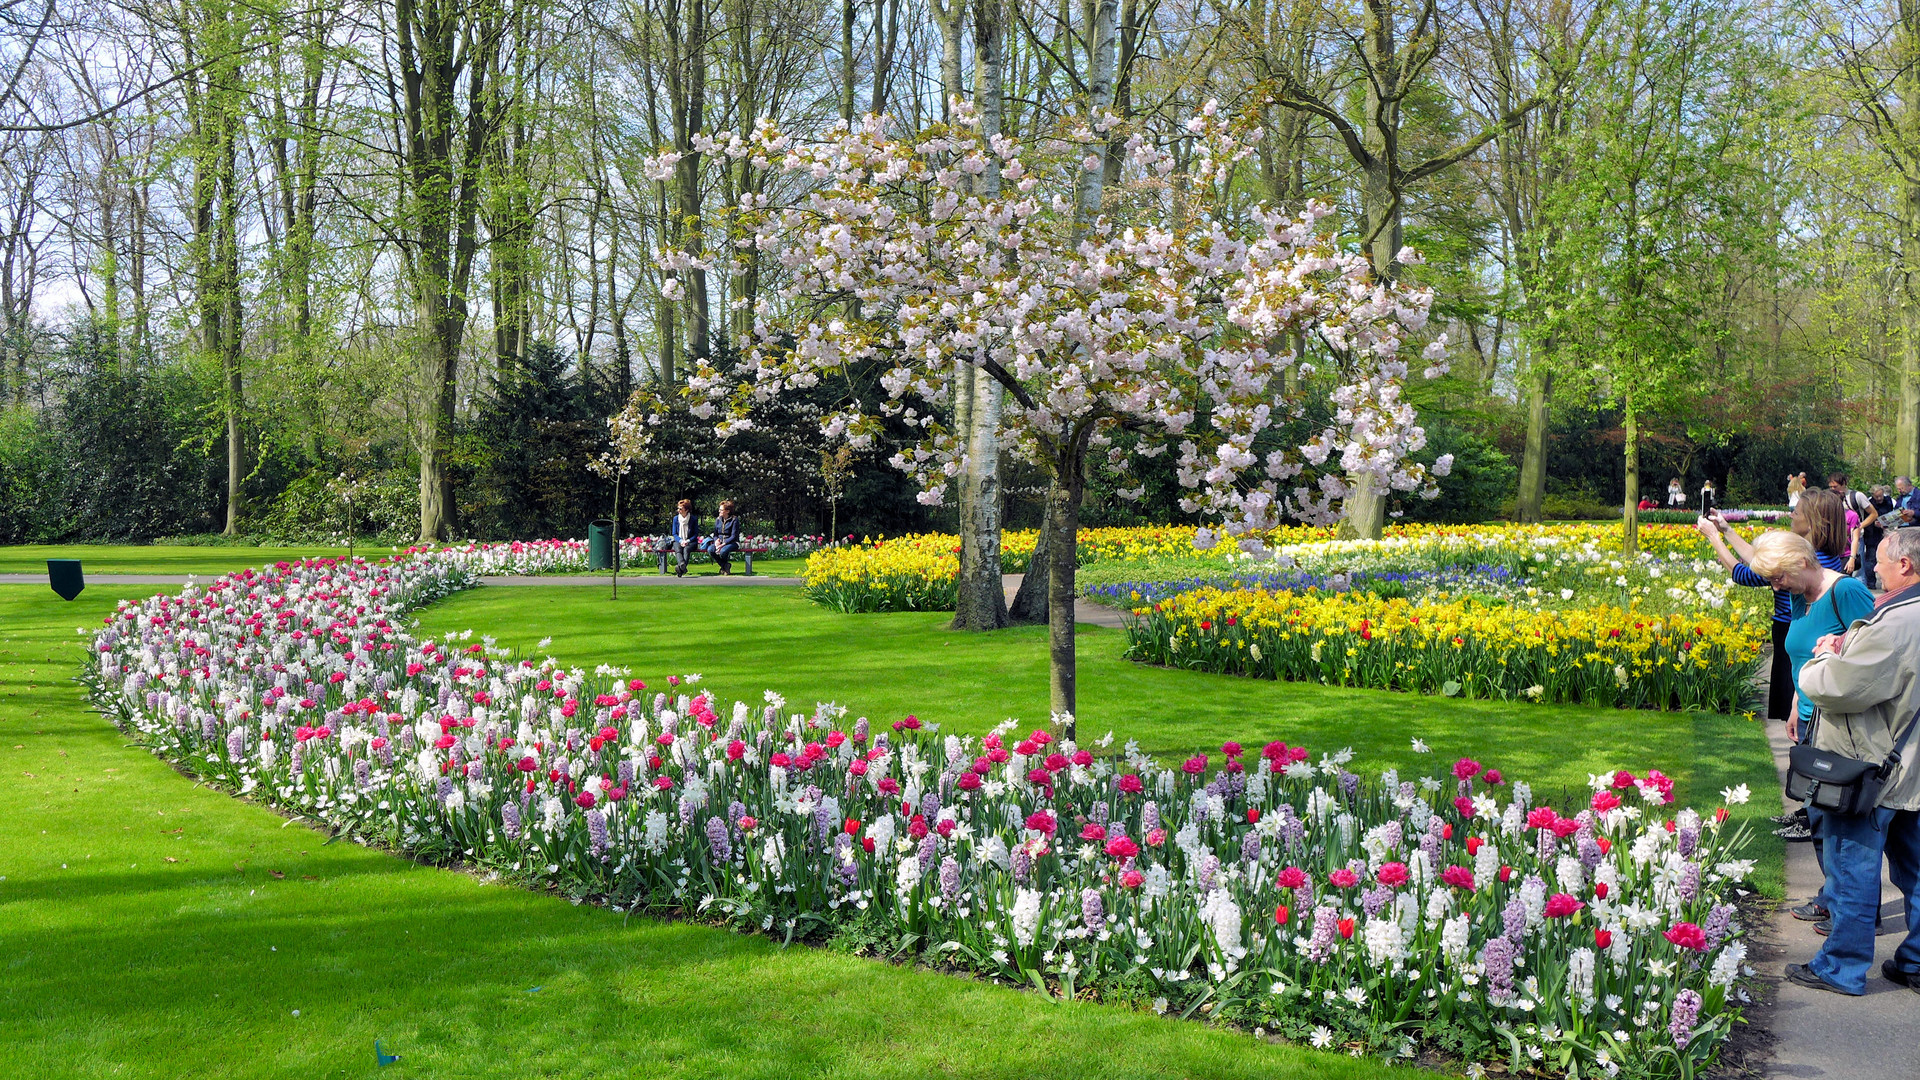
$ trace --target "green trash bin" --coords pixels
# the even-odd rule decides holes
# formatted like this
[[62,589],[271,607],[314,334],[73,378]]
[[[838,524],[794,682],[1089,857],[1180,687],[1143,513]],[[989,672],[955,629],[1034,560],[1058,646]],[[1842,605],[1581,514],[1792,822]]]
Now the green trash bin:
[[614,540],[614,522],[609,519],[595,519],[589,525],[589,569],[596,571],[612,570],[616,568],[616,558]]

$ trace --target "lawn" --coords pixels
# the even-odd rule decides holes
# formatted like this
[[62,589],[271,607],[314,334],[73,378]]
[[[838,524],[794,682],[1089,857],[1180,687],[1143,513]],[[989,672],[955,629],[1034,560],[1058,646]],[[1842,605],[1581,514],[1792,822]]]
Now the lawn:
[[[88,574],[215,575],[287,560],[310,557],[346,557],[349,549],[318,546],[276,547],[72,544],[0,546],[0,573],[45,573],[47,559],[80,559]],[[803,576],[806,559],[802,558],[756,559],[755,572],[762,576]],[[623,573],[627,576],[656,576],[656,564],[650,559],[642,563],[630,563]],[[393,553],[392,547],[362,545],[353,550],[358,555],[376,559]],[[691,565],[688,576],[717,575],[718,569],[711,562]],[[735,573],[741,573],[741,564],[736,560]]]
[[[280,561],[307,557],[346,556],[348,549],[317,546],[281,547],[71,544],[0,546],[0,573],[45,573],[47,559],[81,559],[84,572],[93,574],[216,575]],[[390,554],[393,548],[361,546],[354,551],[369,558]]]
[[[86,655],[72,629],[140,591],[96,587],[69,605],[39,586],[0,587],[0,755],[11,783],[0,789],[0,1020],[19,1076],[323,1076],[373,1073],[372,1040],[406,1056],[393,1074],[448,1076],[857,1076],[1383,1076],[1385,1067],[1112,1007],[1053,1004],[1032,993],[699,927],[623,917],[324,839],[259,807],[191,784],[87,711],[70,674]],[[985,636],[949,634],[940,615],[835,616],[808,605],[793,588],[634,590],[613,603],[600,588],[476,589],[422,614],[422,630],[474,629],[527,649],[551,635],[548,651],[574,664],[631,664],[643,678],[699,670],[723,700],[775,688],[798,705],[831,698],[878,719],[908,713],[969,730],[1045,711],[1043,633],[1035,628]],[[1680,799],[1712,804],[1719,787],[1744,780],[1764,793],[1774,777],[1758,726],[1738,719],[1445,701],[1137,668],[1117,659],[1119,632],[1088,629],[1082,636],[1083,723],[1161,753],[1280,737],[1322,750],[1354,745],[1364,766],[1439,767],[1467,753],[1551,793],[1605,767],[1662,767],[1681,780]],[[1414,733],[1435,745],[1433,758],[1410,752]],[[1761,871],[1777,890],[1777,849]]]

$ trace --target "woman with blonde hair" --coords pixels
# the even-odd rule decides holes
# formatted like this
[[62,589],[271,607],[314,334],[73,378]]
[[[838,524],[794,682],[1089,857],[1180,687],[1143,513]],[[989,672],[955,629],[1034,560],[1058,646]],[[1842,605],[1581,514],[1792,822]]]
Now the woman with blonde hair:
[[1799,502],[1807,486],[1804,474],[1790,474],[1786,485],[1786,499],[1789,512],[1797,510]]
[[[1784,641],[1795,684],[1795,709],[1788,722],[1788,736],[1798,742],[1811,738],[1814,708],[1799,689],[1800,676],[1821,637],[1846,632],[1855,620],[1867,618],[1874,610],[1874,594],[1857,578],[1821,565],[1811,541],[1794,533],[1774,530],[1754,540],[1750,568],[1777,588],[1793,596],[1793,619]],[[1815,898],[1791,911],[1796,918],[1816,922],[1829,917],[1831,906],[1825,885]],[[1819,810],[1809,806],[1807,830],[1814,841],[1816,858],[1825,869]]]

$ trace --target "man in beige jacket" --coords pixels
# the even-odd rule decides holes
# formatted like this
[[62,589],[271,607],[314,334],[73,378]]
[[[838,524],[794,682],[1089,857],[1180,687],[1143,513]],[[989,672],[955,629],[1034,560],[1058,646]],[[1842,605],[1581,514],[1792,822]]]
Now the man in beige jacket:
[[1863,994],[1875,951],[1875,925],[1880,906],[1882,858],[1887,859],[1890,880],[1905,897],[1907,935],[1893,958],[1882,965],[1882,974],[1895,983],[1920,991],[1920,725],[1911,723],[1920,711],[1920,528],[1887,532],[1877,553],[1886,590],[1868,618],[1855,621],[1846,633],[1822,638],[1800,675],[1800,691],[1820,709],[1812,740],[1815,748],[1861,761],[1882,762],[1899,741],[1899,761],[1887,779],[1878,807],[1869,813],[1843,816],[1815,810],[1814,833],[1823,838],[1832,924],[1826,943],[1809,963],[1787,965],[1786,977],[1799,985],[1853,995]]

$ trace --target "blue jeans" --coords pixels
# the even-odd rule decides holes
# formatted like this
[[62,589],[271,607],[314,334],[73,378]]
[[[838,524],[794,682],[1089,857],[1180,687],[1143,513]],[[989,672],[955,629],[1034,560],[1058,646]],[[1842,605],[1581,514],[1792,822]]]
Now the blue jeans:
[[1865,815],[1818,814],[1816,828],[1825,838],[1825,866],[1832,922],[1831,933],[1808,966],[1816,975],[1849,994],[1863,994],[1875,954],[1876,921],[1880,909],[1882,857],[1887,860],[1890,879],[1905,899],[1906,937],[1893,958],[1896,967],[1908,973],[1920,974],[1920,811],[1881,808]]

